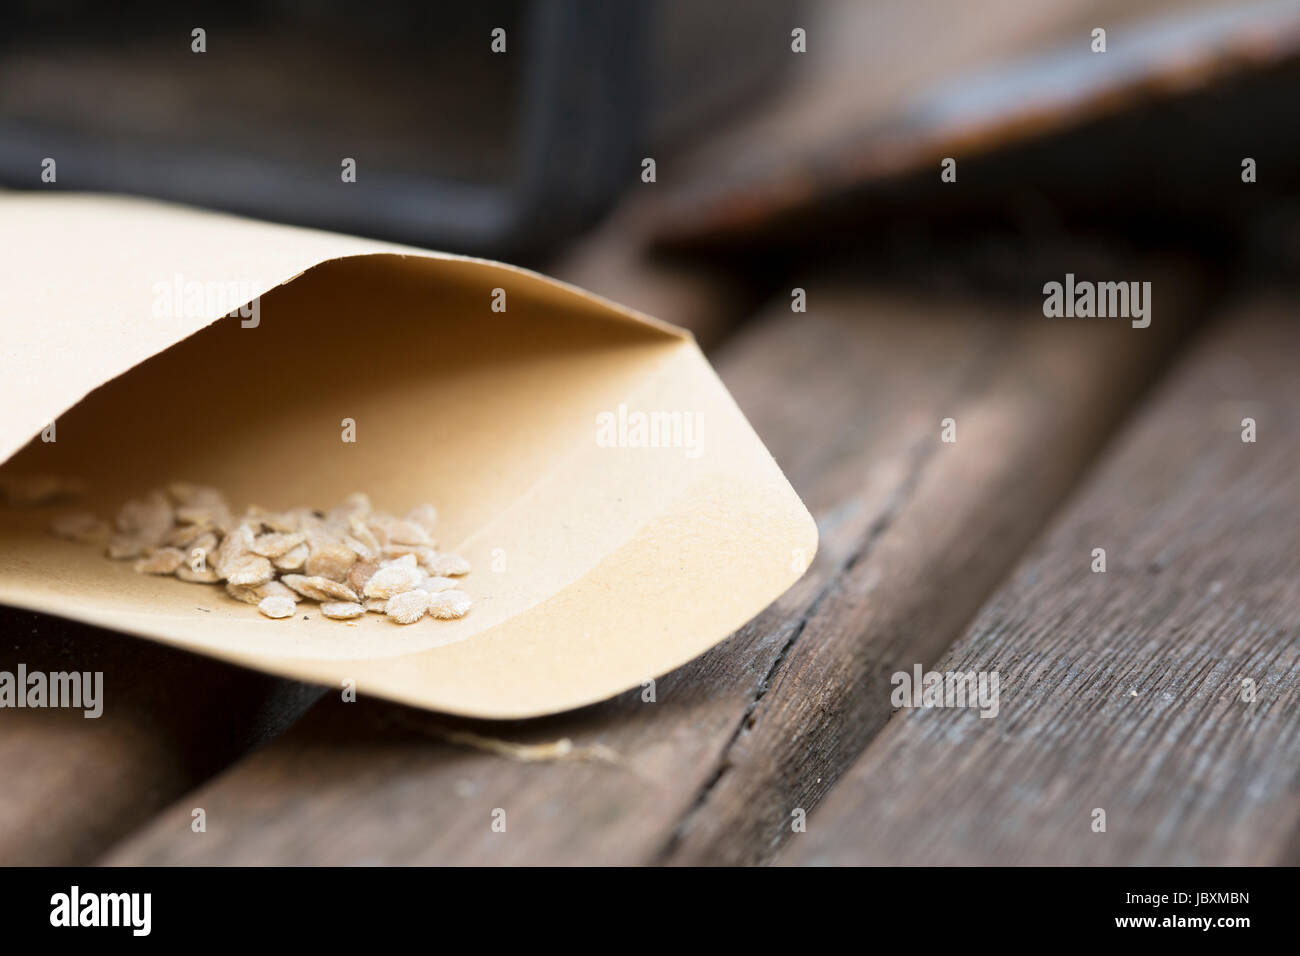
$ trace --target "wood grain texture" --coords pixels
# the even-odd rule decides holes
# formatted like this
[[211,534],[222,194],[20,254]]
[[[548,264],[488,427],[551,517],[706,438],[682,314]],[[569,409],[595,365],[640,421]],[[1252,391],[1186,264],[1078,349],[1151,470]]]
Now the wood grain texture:
[[814,807],[890,717],[889,700],[874,693],[886,675],[917,662],[932,662],[955,640],[1083,470],[1143,384],[1155,376],[1160,360],[1178,332],[1176,318],[1191,307],[1187,290],[1169,274],[1155,284],[1164,293],[1164,327],[1137,331],[1126,323],[1053,323],[1033,314],[1022,316],[992,359],[952,403],[957,442],[944,445],[936,427],[916,435],[922,458],[887,515],[804,616],[798,641],[790,641],[768,691],[748,711],[711,785],[679,824],[663,859],[674,864],[766,861],[789,834],[793,811]]
[[266,676],[86,625],[8,608],[0,608],[0,670],[14,675],[21,662],[29,672],[103,672],[101,717],[87,719],[79,709],[0,709],[0,762],[4,782],[0,789],[0,865],[83,865],[159,810],[261,742],[283,731],[319,697],[319,688]]
[[[1137,389],[1159,362],[1169,340],[1113,323],[1051,323],[1036,306],[974,305],[868,294],[848,279],[811,281],[809,314],[791,314],[786,298],[718,353],[719,371],[819,522],[823,543],[810,573],[764,613],[717,648],[658,682],[654,704],[635,692],[582,711],[536,721],[488,724],[449,720],[379,703],[343,704],[329,697],[290,732],[172,808],[106,857],[109,863],[610,863],[755,861],[768,857],[787,831],[791,805],[812,806],[888,714],[863,689],[900,660],[931,659],[959,633]],[[467,731],[491,738],[533,744],[571,737],[577,752],[567,760],[524,763],[444,742],[447,732]],[[942,418],[957,418],[960,437],[956,446],[938,442]],[[189,832],[190,807],[206,808],[208,833]],[[496,809],[506,811],[506,833],[490,829]],[[1179,309],[1168,294],[1169,326]]]
[[[1208,81],[1290,58],[1295,52],[1295,11],[1226,0],[1068,0],[1030,5],[1012,0],[917,2],[913,0],[843,1],[818,4],[802,19],[808,31],[808,55],[795,56],[789,81],[756,112],[732,124],[681,158],[663,164],[660,177],[669,190],[657,233],[669,245],[690,248],[788,240],[792,229],[805,241],[827,232],[806,222],[849,207],[859,227],[904,186],[909,188],[905,212],[913,217],[947,207],[979,182],[975,161],[1173,96],[1195,91]],[[939,163],[946,156],[961,160],[961,190],[916,191],[914,177],[924,173],[926,186],[938,185]],[[1091,31],[1100,26],[1108,31],[1111,59],[1090,54]],[[1006,206],[1008,182],[991,185],[998,206]],[[1149,175],[1138,182],[1155,191],[1166,183]],[[1044,158],[1034,156],[1035,180],[1041,187]],[[1123,174],[1122,168],[1107,163],[1107,182]],[[1069,145],[1076,151],[1090,143],[1076,140]]]
[[[1217,324],[1135,420],[1031,554],[936,669],[1000,672],[1000,711],[986,720],[967,709],[902,709],[781,857],[788,864],[1295,864],[1300,823],[1300,452],[1300,386],[1294,364],[1300,345],[1294,300],[1273,300],[1242,307]],[[1242,443],[1242,418],[1258,421],[1258,442]],[[1106,548],[1107,572],[1092,572],[1092,548]],[[1091,830],[1095,807],[1106,812],[1106,832]],[[1257,686],[1254,703],[1241,699],[1246,678]],[[872,690],[878,700],[890,692],[882,682]]]

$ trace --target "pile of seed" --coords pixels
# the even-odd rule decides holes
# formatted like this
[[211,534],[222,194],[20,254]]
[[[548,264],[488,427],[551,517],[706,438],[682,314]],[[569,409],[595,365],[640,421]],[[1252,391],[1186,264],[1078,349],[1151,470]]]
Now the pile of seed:
[[470,572],[470,562],[454,554],[438,552],[433,534],[437,511],[429,504],[417,506],[403,518],[373,510],[366,494],[351,494],[328,513],[304,507],[278,512],[252,506],[237,518],[219,490],[179,481],[124,504],[112,525],[88,511],[63,514],[50,527],[60,537],[84,543],[105,545],[108,558],[133,561],[137,573],[174,576],[189,583],[223,584],[230,597],[256,606],[269,618],[291,618],[300,600],[317,601],[324,617],[343,620],[361,617],[367,612],[383,613],[395,623],[412,624],[427,616],[448,620],[466,615],[472,602],[453,580]]

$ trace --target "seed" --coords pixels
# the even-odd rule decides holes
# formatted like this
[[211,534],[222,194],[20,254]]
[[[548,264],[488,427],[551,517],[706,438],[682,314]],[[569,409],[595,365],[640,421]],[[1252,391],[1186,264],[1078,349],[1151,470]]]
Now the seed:
[[418,568],[402,564],[392,564],[378,570],[367,582],[364,589],[364,596],[378,598],[391,598],[396,595],[418,588],[426,576]]
[[263,599],[258,603],[258,609],[266,616],[271,618],[280,619],[291,617],[294,613],[296,606],[291,599],[281,596],[271,596]]
[[392,597],[388,600],[385,612],[388,617],[399,624],[411,624],[416,622],[424,616],[430,605],[430,595],[423,590],[416,589],[406,591]]
[[291,533],[274,532],[257,536],[250,547],[254,553],[267,558],[279,558],[305,541],[305,535],[299,532]]
[[206,505],[225,506],[224,496],[217,489],[189,482],[173,482],[167,486],[167,492],[179,507],[184,507]]
[[309,576],[323,576],[341,582],[346,580],[349,570],[357,559],[357,554],[341,543],[333,542],[325,542],[316,546],[307,560],[305,570]]
[[348,572],[347,583],[353,590],[359,593],[364,593],[365,586],[379,568],[378,564],[372,560],[362,560],[357,561]]
[[299,595],[279,580],[271,580],[262,585],[257,586],[264,596],[281,596],[286,597],[296,602],[300,599]]
[[75,497],[85,492],[86,484],[84,480],[65,476],[35,474],[37,475],[0,475],[0,494],[9,506],[15,508],[34,507],[47,504],[57,500]]
[[253,539],[252,530],[246,525],[241,524],[225,536],[213,557],[213,564],[218,573],[226,578],[236,563],[250,551]]
[[191,524],[209,527],[231,523],[231,515],[227,505],[223,504],[198,504],[179,507],[176,511],[175,516],[176,521],[181,524]]
[[371,513],[372,507],[370,499],[365,493],[355,492],[345,497],[341,503],[333,510],[332,515],[342,518],[354,515],[365,517]]
[[299,600],[299,595],[280,582],[272,580],[259,585],[249,586],[237,585],[227,582],[226,591],[232,597],[245,603],[257,604],[266,597],[283,597],[295,602]]
[[464,616],[472,608],[472,600],[468,594],[459,590],[446,590],[433,596],[429,609],[430,616],[442,619],[456,619]]
[[257,520],[259,524],[270,533],[290,534],[300,531],[300,518],[295,512],[272,512],[261,515]]
[[194,545],[200,538],[211,537],[213,542],[211,547],[215,547],[216,541],[215,530],[217,526],[213,524],[190,524],[174,526],[163,540],[166,545],[187,549]]
[[261,585],[253,585],[249,587],[245,584],[232,584],[226,580],[226,593],[236,601],[242,601],[246,604],[260,604],[264,597],[283,597],[283,594],[262,593]]
[[137,572],[160,575],[170,575],[183,565],[185,554],[177,548],[165,547],[154,550],[151,554],[135,563],[134,568]]
[[259,589],[256,587],[233,585],[227,582],[225,588],[227,593],[235,599],[245,603],[257,605],[268,595],[259,594]]
[[229,583],[238,586],[253,586],[265,583],[271,580],[274,572],[269,561],[263,557],[249,554],[241,557],[232,562],[228,563],[224,575]]
[[414,522],[402,520],[395,520],[389,522],[385,528],[390,544],[401,544],[428,546],[432,543],[429,534],[424,528]]
[[274,564],[278,569],[288,571],[297,571],[303,568],[310,554],[308,547],[304,542],[284,554],[274,559]]
[[90,512],[71,512],[57,516],[51,523],[51,531],[59,537],[83,543],[97,543],[107,540],[111,533],[109,524]]
[[165,493],[156,489],[144,498],[132,500],[123,505],[116,518],[117,529],[124,533],[130,534],[147,541],[161,541],[171,529],[173,522],[173,511]]
[[221,579],[214,569],[207,567],[201,571],[195,571],[191,565],[184,563],[176,569],[175,574],[178,579],[191,583],[218,583]]
[[441,576],[462,576],[468,574],[471,570],[470,562],[461,556],[449,553],[439,554],[429,570],[431,574]]
[[355,556],[360,560],[371,561],[375,559],[375,550],[370,548],[369,546],[350,535],[345,535],[342,540],[342,544],[352,551]]
[[[351,620],[370,612],[384,613],[398,623],[415,623],[427,613],[443,618],[463,617],[472,603],[452,578],[469,572],[469,562],[455,554],[438,554],[431,536],[438,514],[430,504],[418,505],[402,518],[374,510],[366,494],[351,494],[330,511],[299,507],[277,513],[252,504],[236,519],[225,497],[216,489],[186,482],[175,482],[124,503],[111,524],[84,510],[60,515],[50,525],[51,532],[68,540],[104,543],[109,557],[132,560],[140,573],[174,576],[189,583],[224,583],[229,596],[256,606],[268,617],[290,617],[299,598],[321,602],[323,618]],[[65,479],[25,479],[27,485],[0,475],[0,490],[24,501],[41,499],[82,485]]]
[[425,503],[417,506],[409,511],[405,519],[423,528],[426,533],[431,536],[434,532],[437,519],[437,511],[433,505]]
[[290,574],[282,578],[283,583],[306,598],[322,602],[333,601],[358,602],[358,595],[345,585],[327,578]]
[[109,539],[106,551],[108,557],[115,560],[126,560],[140,557],[147,547],[145,543],[133,535],[119,533],[114,535]]
[[353,602],[326,602],[321,604],[320,608],[322,615],[328,618],[343,620],[355,618],[364,615],[366,609],[360,604]]
[[[357,515],[350,515],[348,522],[348,529],[351,539],[360,544],[369,552],[371,558],[381,550],[381,543],[362,517]],[[366,553],[353,547],[361,557],[367,557]],[[348,546],[353,546],[350,540]]]
[[429,573],[434,573],[430,570],[434,565],[438,558],[438,553],[433,547],[421,546],[416,548],[412,549],[412,553],[415,557],[419,566]]

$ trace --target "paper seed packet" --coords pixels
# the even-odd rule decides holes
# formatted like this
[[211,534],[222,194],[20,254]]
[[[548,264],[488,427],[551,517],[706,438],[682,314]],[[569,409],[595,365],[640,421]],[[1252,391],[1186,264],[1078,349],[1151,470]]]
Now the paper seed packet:
[[[509,265],[130,199],[63,195],[0,197],[6,240],[0,267],[0,477],[64,476],[73,498],[0,509],[0,601],[144,637],[263,671],[334,687],[353,680],[357,693],[477,718],[520,718],[558,712],[607,698],[676,668],[727,637],[799,579],[818,544],[814,522],[688,333],[553,280]],[[277,621],[212,586],[134,571],[131,563],[50,533],[50,522],[68,505],[112,517],[124,501],[174,481],[198,481],[222,489],[236,508],[329,507],[358,491],[394,515],[425,502],[437,503],[439,545],[471,563],[472,611],[459,618],[399,626],[377,614],[331,621],[309,602]]]

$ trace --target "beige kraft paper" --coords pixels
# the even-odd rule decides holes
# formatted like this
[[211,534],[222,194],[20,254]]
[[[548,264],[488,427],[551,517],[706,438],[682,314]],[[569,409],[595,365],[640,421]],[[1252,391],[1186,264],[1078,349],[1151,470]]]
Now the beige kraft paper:
[[[797,581],[813,558],[817,537],[813,521],[688,334],[560,283],[508,265],[136,200],[67,195],[0,197],[4,247],[0,267],[0,469],[7,474],[56,474],[85,478],[89,491],[70,505],[0,511],[0,601],[137,635],[275,674],[335,686],[355,680],[357,693],[469,716],[511,719],[555,712],[604,699],[675,668],[722,640]],[[352,491],[366,491],[378,509],[399,513],[425,500],[440,509],[439,548],[464,554],[475,566],[462,585],[476,603],[465,619],[399,626],[374,613],[354,622],[326,621],[309,601],[289,620],[271,620],[214,586],[139,574],[98,547],[55,539],[47,525],[60,510],[88,508],[110,518],[124,500],[176,479],[223,488],[235,507],[331,506]],[[260,298],[256,321],[166,299],[167,292],[194,283],[232,283]],[[616,422],[652,412],[694,416],[680,447],[639,447]],[[354,420],[356,442],[342,441],[344,419]],[[53,420],[57,440],[43,443],[39,433]]]

